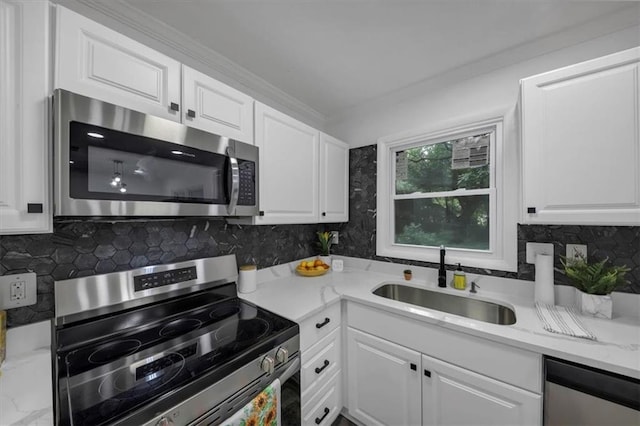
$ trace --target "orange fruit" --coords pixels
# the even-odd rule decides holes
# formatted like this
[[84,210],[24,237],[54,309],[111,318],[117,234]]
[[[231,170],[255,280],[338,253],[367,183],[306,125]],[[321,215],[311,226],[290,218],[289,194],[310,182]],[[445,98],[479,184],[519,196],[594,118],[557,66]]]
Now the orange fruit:
[[318,266],[322,266],[323,264],[322,260],[318,259],[317,258],[314,262],[314,266],[316,267]]

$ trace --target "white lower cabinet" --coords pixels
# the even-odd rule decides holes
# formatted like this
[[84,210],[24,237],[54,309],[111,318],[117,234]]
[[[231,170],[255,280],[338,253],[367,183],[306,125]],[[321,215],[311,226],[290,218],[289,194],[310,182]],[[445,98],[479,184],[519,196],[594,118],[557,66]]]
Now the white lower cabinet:
[[326,383],[302,409],[302,425],[317,425],[324,426],[331,425],[340,413],[343,404],[342,399],[342,392],[341,373],[338,372]]
[[347,334],[347,405],[350,415],[367,425],[419,425],[421,421],[420,378],[420,353],[348,327]]
[[521,349],[467,335],[354,303],[347,303],[348,326],[346,330],[347,363],[346,368],[346,405],[349,415],[367,425],[542,425],[542,356]]
[[430,357],[422,355],[422,425],[541,425],[541,396]]
[[342,339],[341,316],[341,303],[335,303],[324,310],[304,320],[300,325],[300,334],[301,366],[300,377],[302,420],[303,425],[330,425],[338,416],[343,406],[342,387]]

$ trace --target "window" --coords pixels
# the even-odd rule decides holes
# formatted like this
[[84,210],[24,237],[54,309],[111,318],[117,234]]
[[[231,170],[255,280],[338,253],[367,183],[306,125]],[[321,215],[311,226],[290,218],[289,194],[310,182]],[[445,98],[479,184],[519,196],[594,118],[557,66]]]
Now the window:
[[507,270],[516,270],[516,252],[515,217],[504,213],[517,210],[517,196],[512,209],[504,208],[503,120],[491,120],[447,131],[378,141],[378,180],[377,255],[433,262],[438,262],[438,251],[441,244],[447,248],[447,264],[460,262],[468,266]]

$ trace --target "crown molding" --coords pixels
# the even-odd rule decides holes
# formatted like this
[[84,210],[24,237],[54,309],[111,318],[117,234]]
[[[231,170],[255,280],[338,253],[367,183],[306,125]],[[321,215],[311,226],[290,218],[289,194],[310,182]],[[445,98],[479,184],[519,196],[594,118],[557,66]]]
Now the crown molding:
[[235,87],[240,90],[244,88],[278,104],[300,118],[310,120],[315,126],[319,124],[323,127],[327,117],[323,114],[307,105],[217,52],[205,46],[172,27],[122,0],[54,0],[66,7],[70,2],[79,4],[107,16],[121,24],[179,52],[189,58],[214,70],[242,87]]

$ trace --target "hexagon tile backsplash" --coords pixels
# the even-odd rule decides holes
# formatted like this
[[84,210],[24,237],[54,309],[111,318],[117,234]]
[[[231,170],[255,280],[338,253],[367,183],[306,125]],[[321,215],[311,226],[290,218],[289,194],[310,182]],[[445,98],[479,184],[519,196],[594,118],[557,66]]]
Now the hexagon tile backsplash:
[[8,310],[7,324],[11,327],[47,319],[53,317],[54,302],[53,283],[57,280],[133,269],[149,265],[173,263],[191,259],[232,254],[236,255],[238,264],[254,263],[263,268],[314,255],[316,225],[250,226],[229,225],[224,220],[190,219],[116,222],[115,223],[84,221],[54,224],[54,234],[5,236],[0,236],[0,275],[23,272],[29,270],[37,273],[37,305]]

